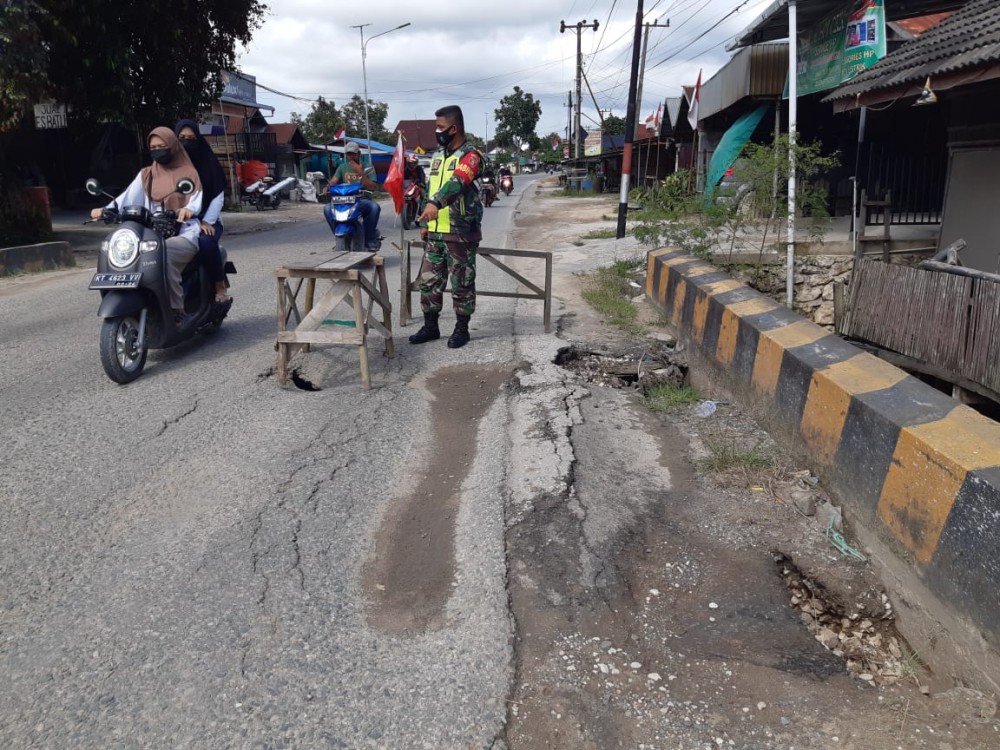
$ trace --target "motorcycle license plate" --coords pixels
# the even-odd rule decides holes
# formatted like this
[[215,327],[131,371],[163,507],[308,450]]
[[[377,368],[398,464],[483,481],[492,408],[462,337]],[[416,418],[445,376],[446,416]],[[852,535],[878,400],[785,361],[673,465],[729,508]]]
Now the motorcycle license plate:
[[332,196],[330,202],[334,204],[349,204],[354,202],[355,198],[351,196]]
[[137,288],[142,278],[142,273],[96,273],[93,278],[89,287],[91,289]]

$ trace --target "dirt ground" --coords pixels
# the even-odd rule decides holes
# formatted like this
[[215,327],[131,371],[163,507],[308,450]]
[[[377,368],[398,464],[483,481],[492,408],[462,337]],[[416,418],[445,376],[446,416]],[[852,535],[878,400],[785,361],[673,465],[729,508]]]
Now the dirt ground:
[[[590,229],[613,227],[614,197],[574,198],[546,197],[552,190],[541,187],[537,199],[522,201],[517,246],[551,250],[555,257],[555,309],[561,320],[560,337],[577,349],[565,362],[573,380],[586,389],[568,436],[575,455],[570,488],[563,494],[539,499],[528,516],[508,528],[509,593],[517,626],[517,673],[505,741],[511,750],[567,749],[838,748],[854,750],[976,750],[1000,747],[995,697],[946,683],[928,671],[892,628],[893,591],[885,591],[867,563],[838,551],[827,532],[832,506],[805,466],[798,466],[723,393],[704,393],[701,399],[716,399],[717,411],[703,418],[694,404],[661,413],[648,410],[635,383],[606,376],[605,369],[630,360],[684,363],[684,355],[661,336],[630,338],[615,331],[581,300],[581,271],[642,252],[632,240],[580,240]],[[634,465],[625,437],[637,429],[649,434],[659,448],[659,465],[670,475],[669,489],[639,490],[645,501],[637,503],[623,491]],[[610,538],[594,541],[586,515],[600,505],[633,513],[634,519]],[[711,466],[723,449],[764,456],[763,466],[716,470]],[[637,298],[650,334],[666,332],[655,309]],[[809,518],[799,508],[819,502],[820,512]],[[848,524],[843,544],[852,543]]]

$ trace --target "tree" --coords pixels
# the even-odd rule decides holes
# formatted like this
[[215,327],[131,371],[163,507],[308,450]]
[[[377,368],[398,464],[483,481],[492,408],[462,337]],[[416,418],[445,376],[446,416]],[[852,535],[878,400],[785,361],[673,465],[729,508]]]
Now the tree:
[[618,116],[610,115],[604,118],[604,122],[603,133],[610,135],[619,135],[625,133],[626,125],[625,119]]
[[494,140],[498,146],[514,146],[516,151],[520,152],[524,144],[531,144],[533,137],[537,141],[535,129],[542,113],[540,102],[536,101],[532,94],[524,92],[518,86],[514,86],[513,93],[505,96],[500,100],[500,106],[494,111],[497,127]]
[[[362,138],[366,137],[364,99],[356,94],[340,109],[348,135]],[[372,140],[384,143],[395,143],[393,136],[385,129],[385,121],[388,114],[388,107],[386,103],[378,102],[368,99],[368,116]]]
[[343,116],[336,106],[334,102],[326,100],[320,96],[312,106],[311,112],[303,116],[296,112],[292,112],[291,117],[292,122],[299,126],[304,136],[309,143],[319,144],[331,140],[340,127],[345,124]]
[[155,3],[132,3],[115,0],[0,0],[0,129],[12,129],[40,98],[48,98],[69,105],[74,119],[91,121],[118,120],[142,130],[205,110],[221,91],[220,70],[235,68],[236,46],[249,43],[267,8],[261,0],[161,0]]
[[562,161],[563,157],[562,137],[557,133],[553,131],[546,135],[541,139],[540,148],[538,156],[539,160],[545,162]]
[[48,15],[35,0],[23,0],[19,2],[4,1],[0,7],[0,132],[15,126],[22,116],[40,97],[48,81],[44,71],[48,57],[42,38],[42,27],[50,22]]

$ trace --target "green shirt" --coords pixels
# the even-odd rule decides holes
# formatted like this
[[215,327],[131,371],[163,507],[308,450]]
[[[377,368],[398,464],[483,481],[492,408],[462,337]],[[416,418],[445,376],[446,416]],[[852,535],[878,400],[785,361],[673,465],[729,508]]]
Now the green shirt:
[[363,174],[358,174],[354,171],[350,162],[345,159],[338,167],[334,175],[339,184],[349,184],[361,181],[362,177],[375,181],[376,175],[373,165],[365,164],[362,160]]

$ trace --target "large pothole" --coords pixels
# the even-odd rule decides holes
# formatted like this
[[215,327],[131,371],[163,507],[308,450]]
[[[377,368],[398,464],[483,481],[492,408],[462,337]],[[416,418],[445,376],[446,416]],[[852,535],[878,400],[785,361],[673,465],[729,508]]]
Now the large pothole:
[[788,556],[774,551],[773,556],[779,574],[790,593],[790,603],[802,622],[815,639],[834,655],[844,660],[847,670],[862,681],[872,685],[893,685],[902,680],[911,679],[925,691],[919,679],[927,669],[896,630],[894,611],[887,595],[873,590],[855,598],[853,608],[844,604],[836,594],[798,568]]
[[620,389],[631,388],[645,392],[654,385],[669,385],[679,388],[688,384],[688,363],[686,357],[672,348],[658,345],[647,348],[634,348],[617,352],[597,350],[574,346],[561,347],[552,362],[574,372],[584,381],[596,385]]

